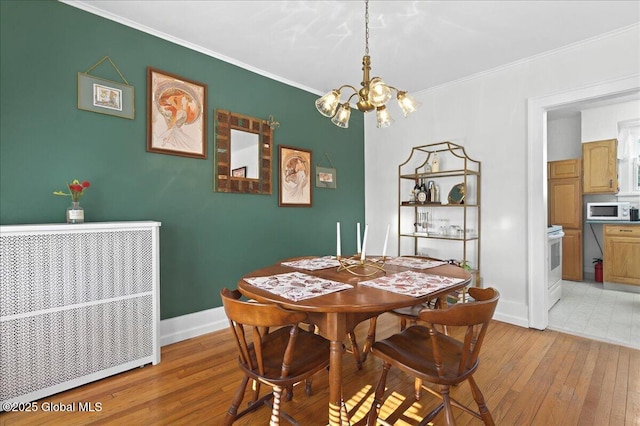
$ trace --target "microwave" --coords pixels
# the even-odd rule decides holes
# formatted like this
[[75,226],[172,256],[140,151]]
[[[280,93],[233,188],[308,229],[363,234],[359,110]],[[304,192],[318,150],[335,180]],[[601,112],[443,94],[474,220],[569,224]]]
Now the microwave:
[[629,221],[630,219],[629,213],[630,207],[630,202],[589,202],[587,205],[587,220],[620,221]]

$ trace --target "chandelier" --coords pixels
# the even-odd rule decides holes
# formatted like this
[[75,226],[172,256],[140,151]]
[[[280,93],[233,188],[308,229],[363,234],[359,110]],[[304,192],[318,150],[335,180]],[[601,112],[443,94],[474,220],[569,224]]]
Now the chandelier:
[[[355,96],[359,97],[356,105],[359,110],[366,113],[376,109],[377,125],[378,129],[388,127],[394,122],[385,105],[392,98],[392,91],[396,91],[396,99],[405,117],[419,108],[421,104],[414,99],[405,91],[401,91],[394,87],[387,84],[379,77],[370,78],[371,64],[369,53],[369,17],[368,0],[365,0],[365,54],[362,60],[363,79],[361,83],[362,87],[359,91],[352,85],[343,85],[331,91],[315,101],[316,107],[321,114],[327,117],[331,117],[331,121],[337,126],[347,129],[351,112],[350,101]],[[341,90],[348,88],[354,92],[343,104],[340,100]]]

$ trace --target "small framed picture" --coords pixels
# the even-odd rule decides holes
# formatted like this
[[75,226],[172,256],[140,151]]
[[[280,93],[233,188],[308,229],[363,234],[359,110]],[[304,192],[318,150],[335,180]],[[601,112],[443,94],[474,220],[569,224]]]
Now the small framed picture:
[[279,206],[312,207],[312,201],[311,182],[312,176],[311,171],[312,151],[289,147],[279,145]]
[[320,166],[316,166],[316,179],[315,183],[316,187],[336,189],[337,182],[336,177],[336,168],[329,168]]
[[147,72],[147,151],[152,152],[203,159],[207,159],[207,137],[206,130],[207,98],[207,85],[169,73],[148,67]]
[[235,177],[239,177],[243,178],[246,177],[247,169],[246,165],[232,170],[232,176]]
[[130,119],[134,119],[134,87],[129,85],[98,78],[85,73],[78,73],[78,108],[84,110]]

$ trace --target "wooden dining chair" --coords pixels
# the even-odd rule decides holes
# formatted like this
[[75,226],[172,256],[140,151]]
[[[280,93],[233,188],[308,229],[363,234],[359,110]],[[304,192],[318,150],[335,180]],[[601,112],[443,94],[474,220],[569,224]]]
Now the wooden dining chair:
[[[387,375],[392,366],[423,381],[437,385],[438,390],[425,386],[421,387],[441,399],[442,403],[432,411],[421,421],[420,425],[424,425],[431,421],[444,407],[446,425],[455,425],[452,409],[452,405],[480,419],[487,425],[493,425],[494,421],[485,403],[483,395],[473,378],[473,374],[479,366],[479,353],[485,336],[499,299],[499,292],[492,288],[484,289],[473,287],[468,292],[475,301],[464,303],[459,303],[444,309],[423,309],[419,314],[419,319],[429,326],[414,325],[397,334],[373,344],[372,354],[383,361],[383,370],[375,392],[374,401],[368,415],[368,425],[372,426],[376,424],[380,407],[383,401]],[[463,382],[468,381],[474,399],[479,411],[475,411],[451,397],[449,391],[451,387]],[[464,337],[462,341],[438,331],[437,326],[461,327],[464,331]],[[420,397],[417,393],[416,400]]]
[[[245,375],[233,398],[223,423],[228,426],[241,417],[265,404],[272,406],[270,425],[278,425],[281,417],[293,424],[298,424],[293,418],[280,410],[283,390],[292,388],[294,384],[305,381],[307,395],[311,395],[311,377],[319,371],[329,366],[329,341],[317,334],[302,329],[297,325],[306,319],[306,313],[302,312],[286,310],[274,304],[266,304],[241,300],[241,293],[236,290],[222,289],[221,294],[222,302],[238,347],[240,368]],[[250,380],[254,383],[253,394],[246,409],[237,413]],[[271,392],[259,398],[260,384],[264,384],[273,388]]]
[[[362,351],[359,350],[359,346],[354,332],[349,333],[348,337],[351,343],[351,349],[358,369],[361,369],[363,364],[366,360],[373,344],[375,340],[376,332],[377,317],[370,318],[369,326],[365,342]],[[416,305],[395,309],[389,312],[395,315],[400,319],[400,331],[404,330],[408,324],[416,324],[419,311],[425,308],[439,308],[442,302],[440,298]],[[420,257],[426,260],[443,261],[432,257],[416,256],[409,256],[412,257]],[[446,304],[446,300],[443,302]]]

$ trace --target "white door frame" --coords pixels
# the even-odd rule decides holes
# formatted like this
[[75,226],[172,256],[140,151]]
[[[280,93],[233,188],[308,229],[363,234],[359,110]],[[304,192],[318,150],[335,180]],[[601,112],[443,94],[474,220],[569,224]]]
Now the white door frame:
[[528,250],[527,275],[528,283],[528,317],[529,327],[544,330],[548,325],[548,311],[546,305],[547,273],[547,201],[547,111],[556,109],[580,102],[592,101],[604,97],[615,97],[640,91],[640,73],[634,75],[566,92],[528,99],[527,180],[527,228]]

